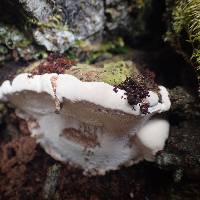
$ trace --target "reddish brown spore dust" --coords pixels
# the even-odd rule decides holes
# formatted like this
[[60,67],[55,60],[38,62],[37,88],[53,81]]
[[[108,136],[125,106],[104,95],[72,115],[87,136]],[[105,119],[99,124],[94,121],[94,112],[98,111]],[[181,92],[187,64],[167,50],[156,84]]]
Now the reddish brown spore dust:
[[41,75],[47,73],[51,73],[64,74],[65,70],[70,68],[71,67],[76,65],[76,62],[67,58],[62,55],[53,53],[51,53],[47,58],[47,59],[40,64],[39,65],[32,73],[34,75]]
[[134,110],[134,106],[138,104],[140,105],[140,110],[142,114],[148,114],[149,112],[148,113],[149,104],[144,102],[144,99],[149,96],[148,88],[143,85],[143,84],[141,85],[135,81],[130,77],[127,77],[126,80],[119,85],[114,87],[114,92],[118,92],[118,88],[126,91],[125,94],[127,96],[127,100],[128,102],[133,108]]
[[145,101],[146,97],[149,97],[149,90],[151,90],[157,92],[158,92],[158,86],[156,82],[155,81],[155,73],[146,68],[147,69],[142,70],[140,75],[139,75],[132,77],[127,77],[125,81],[120,84],[115,86],[113,89],[114,92],[117,93],[119,88],[126,91],[125,94],[128,97],[126,98],[128,102],[133,108],[138,104],[139,104],[140,108],[140,112],[145,115],[149,113],[148,109],[149,107],[149,103]]

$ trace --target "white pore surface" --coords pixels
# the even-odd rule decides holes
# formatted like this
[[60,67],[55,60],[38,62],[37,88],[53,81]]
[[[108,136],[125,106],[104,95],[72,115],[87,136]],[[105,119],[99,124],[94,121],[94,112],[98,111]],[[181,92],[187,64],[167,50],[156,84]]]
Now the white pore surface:
[[[125,91],[119,89],[116,94],[113,90],[113,86],[102,82],[82,82],[72,75],[62,74],[63,75],[51,74],[37,75],[30,77],[26,74],[20,74],[11,82],[6,80],[0,88],[0,100],[9,101],[17,107],[19,116],[24,118],[27,122],[31,133],[44,148],[46,152],[56,159],[61,161],[68,162],[79,165],[86,171],[91,171],[95,173],[102,173],[111,169],[117,169],[119,166],[132,160],[135,162],[144,158],[145,151],[140,151],[141,148],[149,151],[152,155],[163,148],[168,135],[169,127],[166,121],[160,120],[155,120],[146,124],[147,120],[155,113],[166,111],[170,108],[170,102],[167,90],[161,85],[160,90],[161,98],[162,102],[160,102],[157,94],[151,91],[149,92],[150,96],[146,100],[150,105],[149,112],[151,113],[147,115],[141,115],[138,104],[134,109],[128,104],[127,100],[123,98]],[[55,113],[55,101],[58,99],[61,104],[61,108],[59,113]],[[71,129],[76,130],[78,134],[73,135],[69,130]],[[56,78],[53,89],[52,82],[52,77]],[[141,141],[139,142],[134,142],[136,137]],[[63,130],[67,130],[65,135]]]

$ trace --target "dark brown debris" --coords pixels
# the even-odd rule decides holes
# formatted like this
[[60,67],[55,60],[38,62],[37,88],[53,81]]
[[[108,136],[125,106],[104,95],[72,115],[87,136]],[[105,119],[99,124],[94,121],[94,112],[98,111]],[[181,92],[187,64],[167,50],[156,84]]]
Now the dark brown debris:
[[146,103],[144,103],[144,99],[148,96],[149,96],[148,88],[143,85],[141,85],[132,79],[133,78],[127,77],[126,80],[119,85],[114,88],[115,93],[116,92],[118,88],[126,91],[125,94],[127,96],[127,100],[128,102],[133,108],[134,110],[134,106],[138,104],[140,105],[140,110],[142,114],[148,114],[148,109],[149,105]]
[[[36,152],[35,147],[36,149],[36,143],[34,139],[28,136],[23,136],[19,138],[16,138],[5,144],[2,144],[0,150],[0,173],[2,177],[1,176],[0,183],[1,187],[0,188],[0,194],[2,194],[2,196],[12,196],[11,193],[15,193],[17,191],[22,188],[26,178],[25,173],[26,175],[27,165],[34,157]],[[14,198],[18,199],[16,194],[16,197],[13,197],[9,199],[14,199]]]
[[22,136],[22,137],[14,139],[8,143],[1,145],[1,155],[0,166],[1,172],[5,173],[9,171],[10,171],[10,169],[17,165],[25,164],[29,162],[29,161],[33,159],[35,152],[36,144],[35,139],[28,136]]
[[113,91],[116,93],[118,92],[118,89],[121,89],[126,91],[125,95],[128,97],[123,99],[127,99],[129,104],[134,108],[137,104],[139,104],[141,113],[146,115],[146,114],[150,113],[148,111],[149,105],[145,100],[145,98],[149,96],[149,90],[156,91],[158,91],[158,86],[155,82],[154,80],[155,78],[155,74],[152,72],[148,70],[144,70],[141,74],[142,75],[138,75],[135,77],[127,77],[125,81],[118,85],[114,87]]

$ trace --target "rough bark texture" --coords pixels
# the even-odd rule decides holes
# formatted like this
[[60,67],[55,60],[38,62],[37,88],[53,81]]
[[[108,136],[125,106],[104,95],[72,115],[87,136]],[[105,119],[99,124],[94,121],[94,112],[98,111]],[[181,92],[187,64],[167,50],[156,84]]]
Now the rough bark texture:
[[[97,41],[98,40],[102,40],[102,35],[107,35],[107,33],[111,33],[115,35],[119,35],[126,36],[133,44],[137,44],[142,38],[151,36],[154,40],[160,33],[161,29],[155,27],[160,24],[160,19],[163,9],[163,1],[156,2],[156,0],[140,1],[136,0],[132,1],[124,0],[126,1],[118,1],[100,0],[96,1],[92,0],[80,0],[76,1],[66,0],[53,1],[23,0],[7,1],[3,0],[0,7],[2,18],[1,28],[5,30],[4,32],[9,32],[11,28],[23,35],[21,37],[29,41],[29,44],[36,43],[45,47],[49,51],[54,51],[63,52],[76,43],[75,40],[81,40],[88,39]],[[1,34],[2,35],[1,48],[1,52],[4,56],[8,49],[15,49],[19,52],[18,45],[16,45],[12,48],[7,43],[5,38],[6,36]],[[15,26],[9,27],[7,28],[8,24],[12,24]],[[154,13],[155,9],[158,12],[156,16]],[[4,8],[9,11],[6,13],[4,12]],[[28,33],[24,36],[23,36],[24,32]],[[18,11],[14,10],[17,6]],[[26,43],[25,47],[30,46]],[[26,51],[23,48],[21,52]],[[13,44],[13,39],[10,40]],[[24,57],[22,54],[20,57]]]

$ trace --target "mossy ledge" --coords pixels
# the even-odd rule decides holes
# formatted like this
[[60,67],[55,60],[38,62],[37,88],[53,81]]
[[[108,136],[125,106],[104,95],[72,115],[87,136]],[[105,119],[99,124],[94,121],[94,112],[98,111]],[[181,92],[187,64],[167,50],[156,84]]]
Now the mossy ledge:
[[165,40],[170,42],[176,49],[178,53],[182,54],[184,58],[188,61],[188,63],[193,65],[195,68],[199,85],[199,95],[200,93],[200,1],[198,0],[176,0],[174,4],[174,5],[171,16],[171,22],[168,30],[165,36]]
[[26,72],[30,73],[34,75],[36,74],[53,73],[64,74],[62,73],[74,75],[76,77],[80,80],[89,82],[93,81],[100,82],[104,82],[114,86],[118,85],[124,81],[125,81],[127,77],[134,77],[139,75],[140,73],[136,66],[132,61],[128,60],[121,60],[114,62],[103,63],[95,65],[84,64],[80,63],[76,63],[73,61],[65,57],[59,56],[61,57],[55,58],[54,55],[49,55],[49,57],[45,60],[38,61],[20,70],[17,74],[20,73]]

